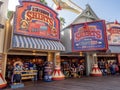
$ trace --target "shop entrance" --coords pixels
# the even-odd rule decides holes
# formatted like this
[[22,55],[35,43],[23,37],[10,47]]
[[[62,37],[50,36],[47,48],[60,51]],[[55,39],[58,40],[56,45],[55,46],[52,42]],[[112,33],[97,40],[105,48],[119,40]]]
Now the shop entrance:
[[118,63],[118,59],[117,55],[113,54],[104,55],[106,54],[102,55],[98,55],[97,59],[98,61],[98,66],[102,72],[103,75],[112,75],[119,74],[120,72],[120,68]]
[[85,57],[79,57],[81,56],[76,57],[78,56],[74,57],[70,56],[72,57],[64,56],[62,56],[61,59],[61,67],[62,71],[64,74],[66,78],[78,78],[83,76],[86,75],[86,66],[85,63],[86,65],[85,61]]
[[[8,82],[12,82],[11,78],[12,80],[13,71],[20,71],[21,73],[22,81],[31,80],[42,80],[44,76],[44,67],[45,63],[47,60],[47,56],[32,56],[16,55],[8,55],[7,59],[6,72],[6,79]],[[23,67],[22,68],[17,65],[21,64],[19,65]]]

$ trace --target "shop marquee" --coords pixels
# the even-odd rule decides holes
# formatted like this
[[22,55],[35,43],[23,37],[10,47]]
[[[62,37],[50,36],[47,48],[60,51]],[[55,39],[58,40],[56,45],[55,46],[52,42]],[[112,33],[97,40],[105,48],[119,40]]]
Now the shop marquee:
[[111,45],[120,45],[120,24],[110,23],[108,24],[107,25],[107,30],[108,44]]
[[89,22],[88,22],[80,24],[72,25],[72,47],[73,51],[92,51],[96,50],[94,51],[99,50],[107,50],[108,46],[107,42],[106,33],[105,21],[103,20],[99,20],[101,21]]
[[22,1],[21,5],[17,6],[15,15],[14,24],[14,32],[15,34],[19,34],[23,35],[32,36],[44,38],[51,39],[59,40],[60,36],[59,33],[60,35],[60,23],[57,17],[57,13],[53,11],[53,10],[46,6],[42,4],[37,2],[27,1]]

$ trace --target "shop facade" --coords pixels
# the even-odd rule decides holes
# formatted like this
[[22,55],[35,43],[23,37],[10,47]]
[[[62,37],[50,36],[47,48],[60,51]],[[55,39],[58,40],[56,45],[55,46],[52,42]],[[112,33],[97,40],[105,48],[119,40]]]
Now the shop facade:
[[[36,76],[41,73],[41,68],[38,68],[39,67],[42,65],[40,64],[48,66],[51,68],[48,72],[47,74],[51,74],[51,76],[53,71],[54,73],[54,68],[56,67],[60,67],[60,53],[61,51],[65,51],[65,47],[63,45],[60,40],[60,24],[59,20],[57,16],[57,13],[47,6],[44,5],[38,2],[30,1],[22,1],[22,3],[18,6],[16,8],[15,14],[13,14],[13,18],[11,15],[11,17],[6,23],[6,30],[4,52],[5,60],[4,60],[6,63],[4,65],[3,75],[9,80],[9,79],[15,71],[15,68],[19,70],[20,69],[22,73],[22,80],[31,79],[35,79],[35,76]],[[36,79],[42,79],[44,78],[43,74],[46,74],[42,71],[43,73],[40,75]],[[60,76],[60,78],[64,79],[64,76]],[[19,65],[21,65],[19,67],[23,67],[18,69],[18,64]]]
[[[103,44],[100,50],[100,47],[99,49],[93,46],[95,45],[99,47],[99,46],[98,44],[94,44],[96,43],[95,38],[94,40],[90,39],[92,37],[87,38],[83,36],[86,36],[81,33],[85,33],[86,32],[81,32],[84,30],[80,27],[87,27],[92,25],[93,22],[95,26],[95,23],[101,21],[94,12],[89,5],[86,5],[86,9],[84,10],[83,11],[71,24],[66,27],[61,31],[62,41],[64,43],[66,50],[64,53],[61,53],[61,58],[64,58],[63,62],[64,61],[65,61],[65,56],[70,58],[73,55],[77,58],[79,59],[83,57],[84,57],[85,61],[85,65],[86,71],[85,71],[87,76],[91,75],[93,65],[96,64],[98,65],[98,62],[101,60],[107,60],[107,62],[111,62],[109,61],[116,62],[118,65],[119,63],[119,52],[120,54],[119,47],[119,43],[118,45],[119,39],[118,41],[119,35],[119,23],[115,24],[114,22],[112,23],[106,23],[104,20],[104,23],[98,26],[96,24],[96,27],[101,27],[96,29],[97,30],[101,28],[102,32],[103,41],[102,41],[98,40],[97,42],[99,41],[99,44],[100,44],[101,41]],[[84,42],[78,40],[79,42],[74,41],[83,37],[82,36],[87,39],[82,41]],[[79,47],[81,43],[81,45],[82,46],[83,44],[83,48]],[[91,30],[95,30],[95,28],[92,28],[91,26]],[[89,41],[90,41],[92,40],[91,44],[89,44]],[[87,47],[94,47],[94,49],[90,48]],[[79,30],[77,32],[76,28],[77,30],[79,26]],[[79,37],[75,37],[75,35],[77,36]],[[89,34],[86,35],[87,37]],[[71,60],[69,59],[70,60],[66,60],[67,61]],[[113,26],[110,25],[112,24]],[[88,40],[89,38],[90,40]],[[92,50],[89,50],[90,49]],[[76,61],[77,63],[77,60]]]
[[[73,28],[72,25],[76,25],[82,23],[80,24],[87,22],[96,21],[100,20],[94,12],[89,5],[86,5],[86,9],[79,15],[78,16],[73,22],[62,30],[61,33],[62,42],[63,42],[66,49],[66,51],[62,54],[69,57],[72,57],[70,56],[75,55],[73,56],[79,59],[84,59],[85,61],[85,69],[86,75],[89,75],[92,67],[92,65],[95,61],[94,60],[94,54],[97,52],[92,51],[88,52],[84,51],[73,51],[73,39],[72,32],[73,34],[72,29]],[[61,57],[62,59],[62,56]]]
[[[64,66],[66,67],[69,63],[70,66],[73,65],[77,66],[82,63],[83,64],[85,68],[84,75],[85,75],[89,76],[91,72],[92,68],[93,65],[98,63],[99,60],[106,60],[109,62],[115,62],[120,63],[119,38],[119,28],[120,28],[119,24],[111,23],[106,24],[106,29],[104,20],[100,20],[94,12],[89,5],[86,5],[86,9],[69,25],[62,30],[61,33],[61,38],[62,40],[60,41],[60,23],[57,16],[57,13],[50,8],[41,4],[37,2],[29,1],[23,1],[16,9],[15,15],[11,16],[6,22],[6,26],[4,44],[4,50],[1,55],[0,57],[1,61],[1,69],[3,76],[7,78],[9,80],[13,73],[13,68],[17,65],[19,64],[23,66],[24,70],[28,70],[27,71],[23,73],[31,73],[33,74],[23,75],[22,79],[24,80],[29,79],[33,79],[38,71],[37,66],[45,64],[47,63],[52,64],[50,68],[54,71],[54,67],[55,69],[55,75],[57,70],[60,71],[60,64],[63,71],[64,73]],[[90,37],[80,37],[84,32],[79,33],[79,29],[83,31],[83,28],[93,28],[91,29],[96,30],[100,29],[101,30],[97,32],[102,35],[99,41],[100,45],[103,41],[103,43],[101,46],[97,44],[95,44],[96,42]],[[54,80],[64,78],[64,76],[59,76],[59,71],[56,77],[56,75],[52,76]],[[36,75],[36,79],[43,79],[43,72],[41,75],[37,76]],[[81,48],[79,44],[79,43],[85,46],[89,45],[88,49],[85,47]],[[88,44],[89,40],[93,41],[92,43],[96,45]],[[40,69],[39,75],[40,74],[42,69],[38,68]],[[100,38],[97,35],[95,37]],[[51,72],[51,69],[47,71]],[[90,25],[95,26],[95,27],[90,27],[92,26]],[[101,28],[94,28],[96,27],[100,27]],[[87,38],[85,39],[83,41],[83,38]],[[61,41],[64,43],[62,45]],[[81,38],[82,41],[79,40]],[[95,47],[95,45],[97,46],[99,47]],[[78,41],[76,42],[77,39]]]
[[[107,39],[108,41],[108,50],[104,53],[99,53],[101,52],[97,53],[97,59],[99,67],[101,68],[100,62],[101,63],[102,62],[107,63],[105,64],[109,66],[109,67],[107,71],[104,73],[109,74],[113,74],[113,75],[116,74],[120,73],[119,69],[120,71],[119,53],[120,53],[119,47],[120,49],[119,40],[119,36],[120,28],[119,30],[120,24],[116,21],[114,22],[112,22],[106,23]],[[113,72],[114,69],[115,69],[114,74]],[[111,67],[115,67],[113,68]]]
[[[0,0],[0,13],[1,11],[0,16],[0,20],[1,18],[0,23],[0,74],[2,77],[3,73],[2,73],[4,69],[4,64],[7,62],[4,61],[5,57],[4,52],[4,42],[5,28],[5,23],[7,15],[7,13],[8,1],[6,0]],[[0,81],[1,79],[0,84],[0,88],[5,87],[7,82],[6,81],[4,78],[4,76],[2,80],[0,76]]]

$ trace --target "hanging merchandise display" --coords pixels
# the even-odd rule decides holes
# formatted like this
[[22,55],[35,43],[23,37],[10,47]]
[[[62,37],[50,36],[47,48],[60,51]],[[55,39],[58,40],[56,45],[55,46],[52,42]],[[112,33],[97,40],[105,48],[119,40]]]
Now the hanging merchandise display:
[[44,68],[44,81],[48,82],[52,81],[52,73],[53,69],[52,66],[53,66],[52,62],[47,62]]
[[21,73],[23,69],[23,63],[20,61],[16,61],[14,64],[14,68],[12,77],[11,82],[12,82],[11,87],[11,88],[15,88],[24,87],[24,86],[23,82],[22,84]]

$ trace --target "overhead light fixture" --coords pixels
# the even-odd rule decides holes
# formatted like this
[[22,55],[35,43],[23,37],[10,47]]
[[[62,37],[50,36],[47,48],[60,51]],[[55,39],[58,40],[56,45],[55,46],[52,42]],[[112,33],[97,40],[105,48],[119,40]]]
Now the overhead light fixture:
[[4,27],[4,25],[0,24],[0,28],[3,29]]
[[0,6],[4,3],[0,0]]

